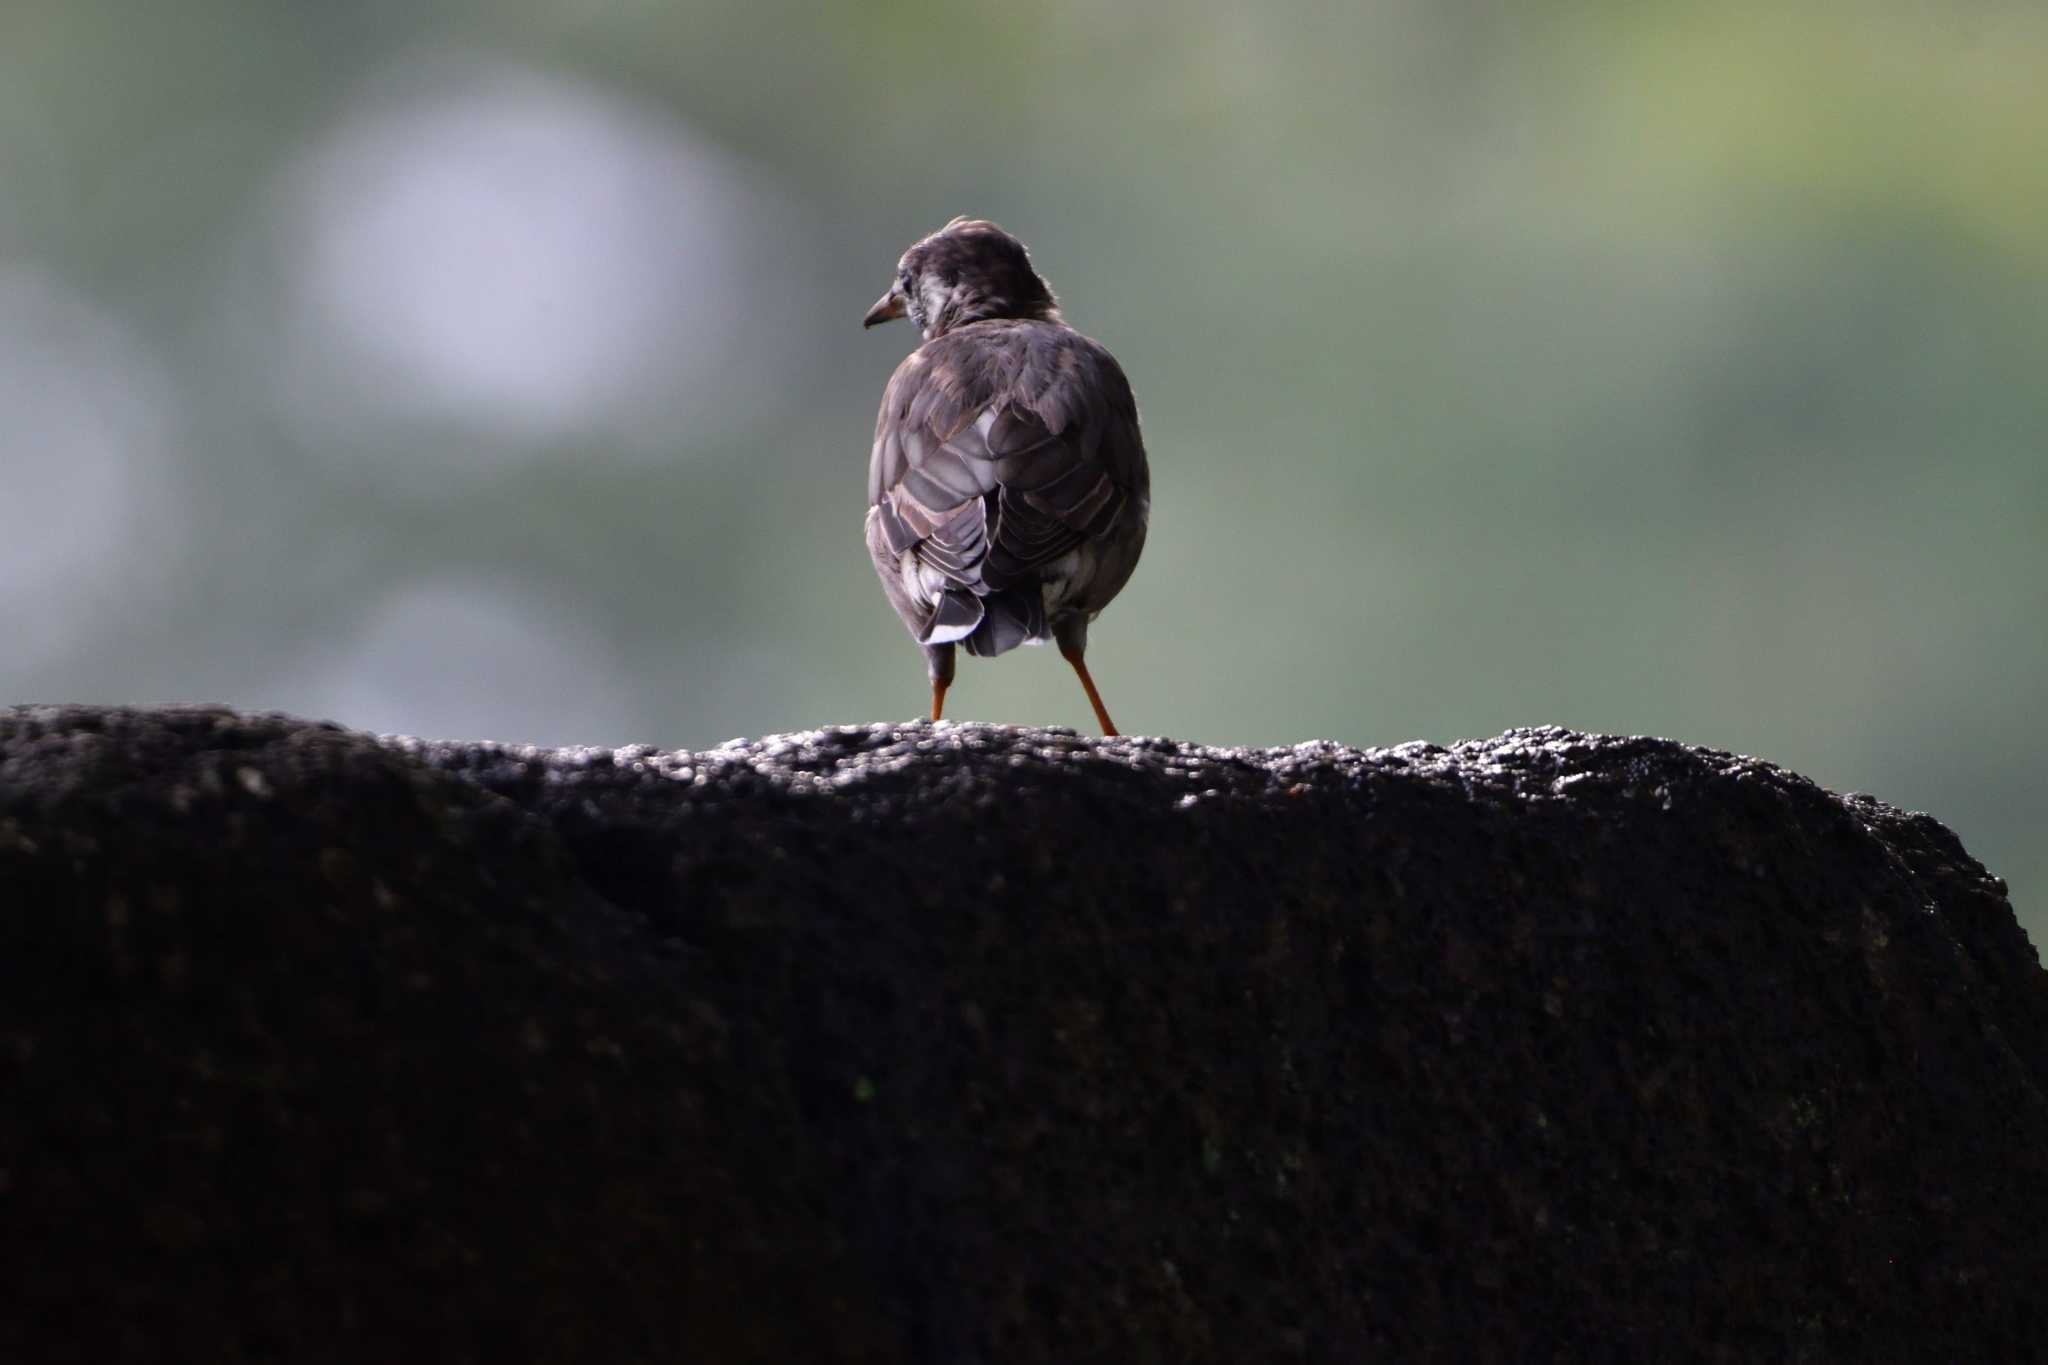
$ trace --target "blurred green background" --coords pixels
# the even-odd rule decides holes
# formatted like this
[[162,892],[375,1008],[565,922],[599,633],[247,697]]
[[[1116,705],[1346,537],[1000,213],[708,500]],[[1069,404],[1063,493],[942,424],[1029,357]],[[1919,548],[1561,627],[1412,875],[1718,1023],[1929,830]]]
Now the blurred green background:
[[[1126,729],[1219,743],[1451,741],[1532,722],[1664,735],[1749,753],[1940,816],[2012,887],[2037,942],[2048,927],[2042,704],[2048,652],[2048,8],[2024,2],[1233,5],[1217,3],[842,5],[381,0],[335,3],[8,0],[0,38],[0,700],[222,701],[445,737],[706,747],[731,736],[919,714],[923,666],[874,584],[860,540],[866,455],[880,386],[914,338],[857,325],[905,245],[958,212],[994,217],[1026,239],[1076,324],[1120,355],[1142,402],[1155,474],[1154,531],[1138,577],[1096,627],[1091,661]],[[1086,705],[1054,651],[963,663],[956,716],[1089,727]]]

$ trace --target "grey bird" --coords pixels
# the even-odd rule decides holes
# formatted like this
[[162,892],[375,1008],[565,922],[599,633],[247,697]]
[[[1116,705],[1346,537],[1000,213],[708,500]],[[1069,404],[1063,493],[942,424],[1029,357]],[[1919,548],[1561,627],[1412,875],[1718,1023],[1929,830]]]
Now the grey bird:
[[1037,273],[1023,244],[992,222],[961,217],[910,247],[900,259],[894,281],[863,319],[864,328],[908,316],[925,340],[894,372],[880,405],[869,471],[866,541],[886,596],[927,657],[935,722],[955,675],[955,647],[984,658],[1052,638],[1075,671],[1105,735],[1118,734],[1084,661],[1089,624],[1128,582],[1144,545],[1149,509],[1149,474],[1135,401],[1122,368],[1106,348],[1064,324],[1053,291]]

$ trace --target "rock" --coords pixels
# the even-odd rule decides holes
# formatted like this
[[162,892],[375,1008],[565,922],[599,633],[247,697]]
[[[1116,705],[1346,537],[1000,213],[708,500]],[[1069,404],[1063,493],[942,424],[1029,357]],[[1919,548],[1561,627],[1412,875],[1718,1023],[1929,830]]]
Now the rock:
[[1741,758],[1665,742],[1529,729],[1449,748],[1234,750],[971,725],[849,727],[679,754],[381,741],[328,726],[207,709],[0,711],[0,1269],[0,1357],[13,1360],[563,1361],[1986,1360],[2035,1357],[2048,1333],[2048,982],[1998,883],[1938,823]]

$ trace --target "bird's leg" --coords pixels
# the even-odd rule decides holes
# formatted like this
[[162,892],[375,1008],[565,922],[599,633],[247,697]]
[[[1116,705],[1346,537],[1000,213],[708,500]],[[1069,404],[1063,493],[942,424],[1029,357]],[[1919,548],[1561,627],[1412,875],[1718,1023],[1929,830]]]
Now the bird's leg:
[[942,718],[945,695],[955,676],[956,645],[950,643],[940,645],[929,645],[925,647],[932,694],[930,719],[935,723]]
[[1075,670],[1082,685],[1104,735],[1115,738],[1120,733],[1114,725],[1088,670],[1081,650],[1070,651],[1062,649],[1063,655]]
[[1075,615],[1055,621],[1054,631],[1062,656],[1075,670],[1105,736],[1119,736],[1119,731],[1115,728],[1085,663],[1087,620],[1085,616]]

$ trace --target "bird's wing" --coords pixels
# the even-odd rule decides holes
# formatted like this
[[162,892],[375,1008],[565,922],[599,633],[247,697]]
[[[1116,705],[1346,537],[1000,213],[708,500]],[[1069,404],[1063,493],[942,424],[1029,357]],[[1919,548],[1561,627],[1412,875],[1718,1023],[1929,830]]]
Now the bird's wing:
[[1145,493],[1144,457],[1128,383],[1108,352],[1065,328],[1047,324],[983,324],[945,335],[906,359],[889,384],[878,420],[870,471],[869,497],[882,539],[898,559],[907,552],[953,585],[978,593],[1031,585],[1042,571],[1088,538],[1107,534],[1131,499]]

